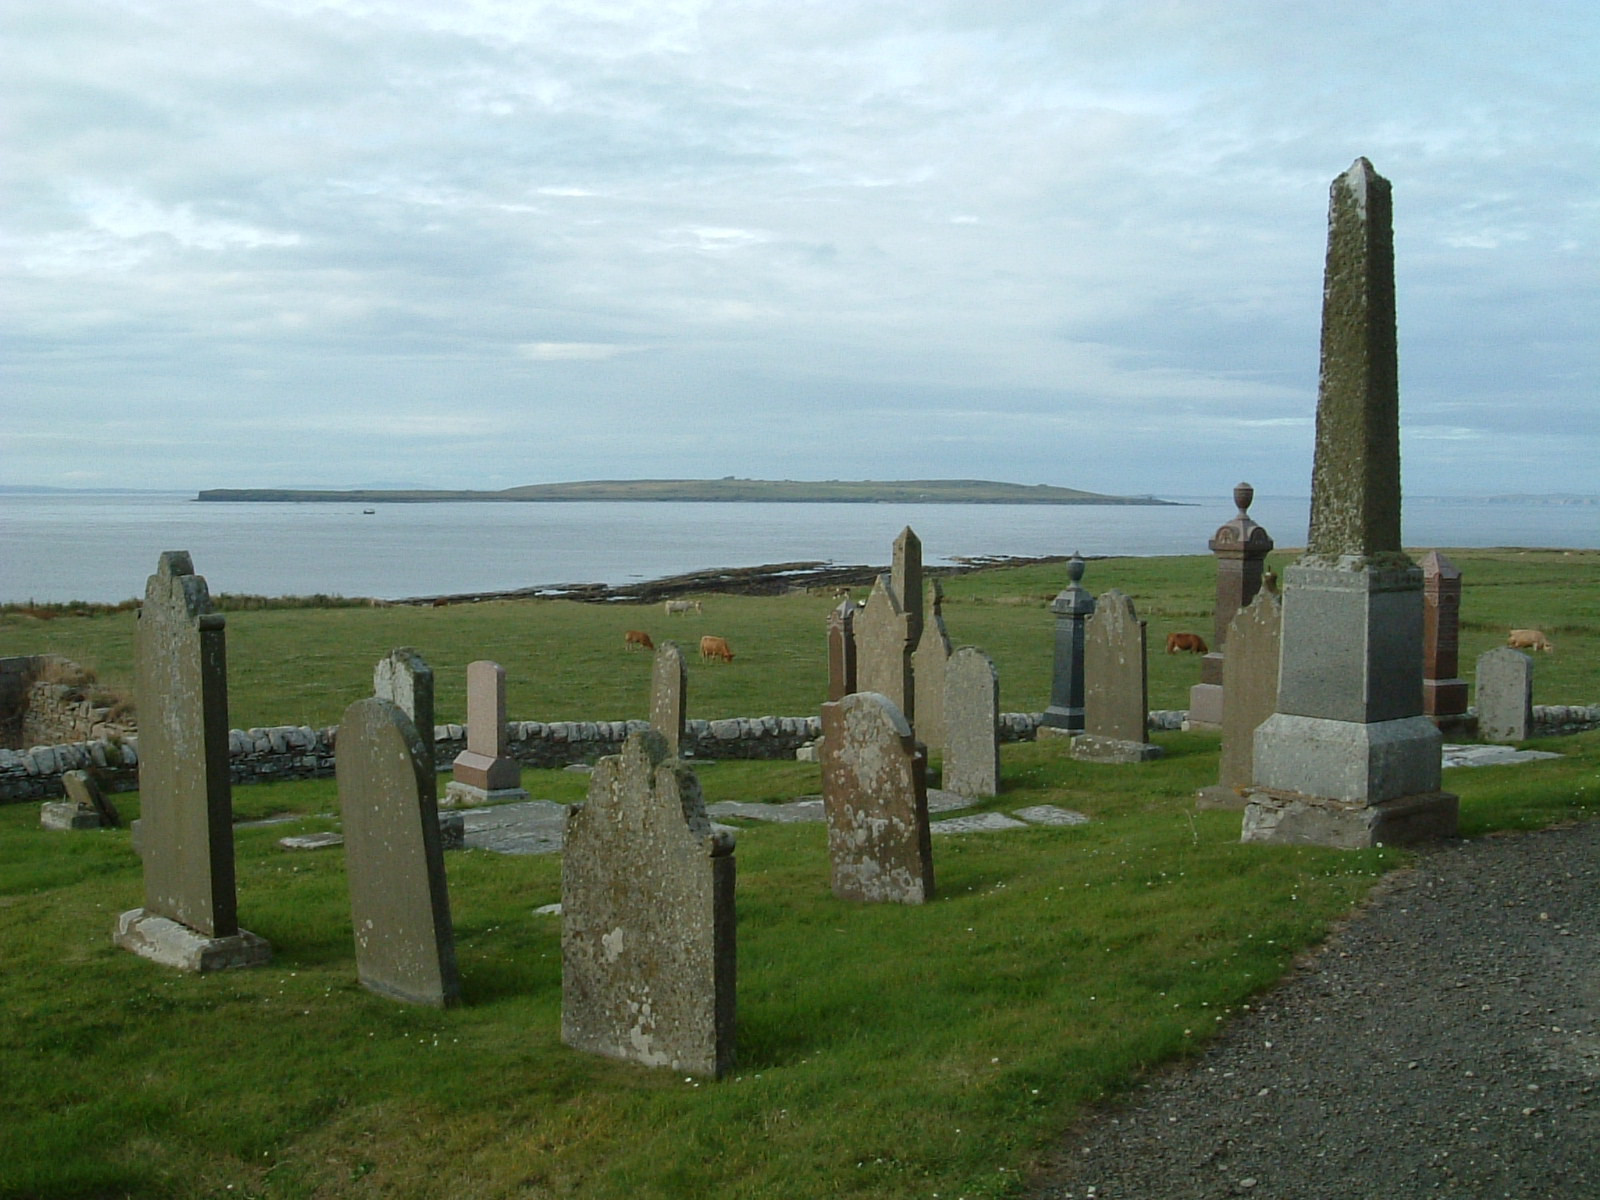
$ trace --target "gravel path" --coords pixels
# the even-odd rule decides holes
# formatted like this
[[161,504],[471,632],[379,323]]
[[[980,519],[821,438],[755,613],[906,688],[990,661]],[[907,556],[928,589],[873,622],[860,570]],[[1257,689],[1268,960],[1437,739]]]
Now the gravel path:
[[1150,1079],[1121,1107],[1089,1118],[1070,1133],[1055,1164],[1035,1181],[1034,1200],[1184,1200],[1245,1195],[1283,1200],[1353,1200],[1430,1195],[1580,1200],[1600,1193],[1600,821],[1531,834],[1483,838],[1425,852],[1414,868],[1386,879],[1371,903],[1291,978],[1244,1013],[1195,1061]]

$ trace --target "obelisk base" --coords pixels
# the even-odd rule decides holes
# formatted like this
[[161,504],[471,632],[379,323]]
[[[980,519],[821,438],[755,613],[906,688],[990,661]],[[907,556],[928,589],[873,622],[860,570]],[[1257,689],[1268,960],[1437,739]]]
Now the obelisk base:
[[160,964],[196,973],[263,965],[271,960],[271,945],[267,940],[246,930],[224,937],[208,937],[176,921],[150,913],[141,908],[121,913],[113,938],[116,945]]

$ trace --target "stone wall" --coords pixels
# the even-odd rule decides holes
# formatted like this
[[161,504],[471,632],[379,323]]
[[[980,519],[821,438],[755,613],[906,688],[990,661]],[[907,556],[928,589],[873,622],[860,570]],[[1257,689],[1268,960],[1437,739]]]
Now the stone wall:
[[[138,788],[137,737],[113,738],[14,751],[0,749],[0,801],[40,800],[63,795],[61,775],[70,769],[92,769],[106,791],[129,791]],[[333,776],[336,728],[285,727],[230,732],[231,773],[235,784]],[[820,736],[820,717],[769,717],[687,721],[685,741],[692,757],[700,759],[790,759],[798,748]],[[644,721],[508,722],[508,754],[524,766],[549,768],[596,761],[602,756],[618,753],[628,733],[647,726]],[[1600,705],[1580,706],[1534,706],[1536,736],[1563,735],[1600,727]],[[466,747],[465,726],[447,723],[435,727],[435,759],[446,774],[454,757]],[[1001,742],[1033,741],[1042,716],[1038,713],[1003,713],[999,721]],[[1180,710],[1150,713],[1150,728],[1160,730],[1179,729],[1186,714]]]
[[[0,657],[0,746],[20,747],[49,746],[128,736],[135,731],[131,720],[112,722],[110,706],[96,700],[90,677],[69,660],[57,655]],[[80,682],[61,682],[76,677]]]

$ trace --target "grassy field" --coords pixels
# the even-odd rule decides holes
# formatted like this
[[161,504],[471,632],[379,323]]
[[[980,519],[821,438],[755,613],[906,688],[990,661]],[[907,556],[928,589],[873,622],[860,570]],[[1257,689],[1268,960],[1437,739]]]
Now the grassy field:
[[[497,601],[437,608],[390,607],[294,608],[229,612],[230,718],[234,727],[335,724],[347,703],[370,693],[372,665],[396,645],[417,647],[436,672],[439,720],[464,720],[466,664],[491,657],[507,668],[509,715],[520,720],[617,719],[647,716],[650,655],[624,649],[623,631],[641,628],[658,641],[675,636],[690,652],[690,717],[797,715],[815,711],[826,686],[825,618],[834,601],[825,596],[746,597],[704,596],[704,613],[667,617],[660,606],[596,605],[554,600]],[[1537,703],[1590,703],[1600,700],[1600,551],[1450,551],[1466,580],[1462,608],[1461,669],[1469,680],[1477,654],[1502,643],[1508,627],[1540,627],[1553,638],[1556,652],[1538,656],[1534,696]],[[1054,621],[1047,604],[1067,580],[1063,566],[987,570],[947,580],[944,614],[953,643],[981,646],[1000,669],[1003,708],[1038,712],[1048,703]],[[1105,559],[1090,563],[1084,583],[1097,593],[1116,587],[1130,595],[1148,624],[1151,707],[1181,709],[1200,671],[1195,656],[1162,654],[1167,632],[1196,631],[1210,641],[1216,565],[1210,556]],[[96,671],[103,686],[131,692],[134,613],[46,618],[14,610],[0,612],[0,654],[61,653]],[[701,664],[693,650],[706,633],[727,636],[737,656],[733,664]],[[1272,556],[1280,574],[1288,555]]]
[[[198,978],[154,966],[110,946],[114,915],[141,902],[140,871],[125,831],[47,834],[32,804],[0,805],[0,1073],[0,1197],[1001,1197],[1013,1194],[1070,1123],[1159,1063],[1189,1053],[1327,932],[1404,853],[1239,845],[1238,814],[1193,811],[1192,792],[1217,776],[1216,739],[1163,733],[1164,759],[1132,768],[1072,762],[1055,743],[1006,746],[997,812],[1050,802],[1090,814],[1090,825],[935,839],[938,899],[922,908],[852,906],[832,900],[821,826],[750,826],[739,840],[739,1070],[718,1084],[588,1058],[559,1044],[559,922],[531,911],[559,898],[559,860],[463,852],[446,856],[466,1005],[449,1013],[403,1007],[356,985],[342,852],[284,853],[277,838],[337,826],[331,780],[234,789],[237,818],[293,817],[236,834],[241,922],[274,943],[271,966]],[[621,649],[623,628],[728,635],[740,657],[729,667],[692,666],[691,713],[702,716],[813,711],[822,686],[823,597],[712,598],[702,618],[534,601],[440,609],[285,610],[229,615],[234,724],[329,723],[369,687],[371,663],[394,644],[418,645],[441,674],[441,716],[460,716],[462,668],[471,658],[494,656],[512,673],[512,715],[525,718],[643,716],[649,657]],[[1464,667],[1514,624],[1544,627],[1558,647],[1537,662],[1540,701],[1594,701],[1598,642],[1594,554],[1465,552]],[[1007,707],[1040,708],[1046,696],[1051,632],[1045,604],[1063,580],[1058,569],[990,571],[949,581],[946,614],[953,639],[983,645],[1000,661]],[[1564,757],[1537,765],[1449,771],[1468,836],[1588,817],[1599,807],[1600,732],[1537,744]],[[1209,559],[1093,562],[1086,583],[1133,594],[1157,644],[1171,628],[1208,631]],[[38,618],[11,613],[0,624],[0,654],[61,651],[120,681],[130,673],[128,616]],[[730,762],[699,767],[708,799],[776,800],[819,790],[814,764]],[[1196,661],[1151,655],[1153,705],[1181,708]],[[574,802],[585,784],[572,772],[524,772],[533,795]],[[138,816],[137,794],[116,798],[126,818]]]

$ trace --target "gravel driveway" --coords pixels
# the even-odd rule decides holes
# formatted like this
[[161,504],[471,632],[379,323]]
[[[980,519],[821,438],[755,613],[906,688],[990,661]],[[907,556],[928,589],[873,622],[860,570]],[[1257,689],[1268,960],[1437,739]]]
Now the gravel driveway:
[[1358,1200],[1429,1195],[1576,1200],[1600,1195],[1600,820],[1532,834],[1490,837],[1425,851],[1415,867],[1384,880],[1371,903],[1297,972],[1241,1016],[1198,1058],[1150,1079],[1121,1106],[1090,1118],[1070,1132],[1056,1162],[1034,1182],[1034,1200],[1176,1200],[1236,1196],[1296,1200]]

